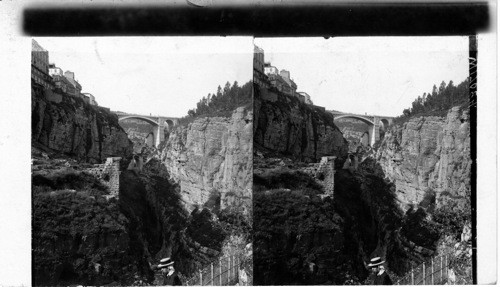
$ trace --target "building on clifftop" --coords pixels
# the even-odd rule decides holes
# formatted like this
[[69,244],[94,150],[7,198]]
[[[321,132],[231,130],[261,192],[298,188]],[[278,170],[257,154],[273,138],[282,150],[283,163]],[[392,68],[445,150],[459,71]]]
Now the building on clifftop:
[[32,50],[31,55],[32,53],[31,64],[31,78],[33,82],[44,87],[46,89],[53,89],[54,85],[52,81],[52,78],[49,73],[49,52],[42,47],[33,39],[32,42]]
[[83,95],[89,98],[89,104],[92,105],[96,106],[99,104],[95,101],[95,97],[92,94],[88,93],[83,93]]
[[313,103],[311,99],[310,95],[305,92],[298,92],[298,94],[304,96],[305,100],[305,103],[309,105],[313,105]]
[[52,75],[55,86],[55,88],[56,92],[59,88],[62,92],[69,94],[74,94],[74,86],[68,81],[66,77],[59,75],[55,74],[53,76]]
[[270,87],[270,83],[268,78],[264,71],[264,50],[255,45],[254,46],[254,52],[253,73],[253,82],[260,86],[261,87],[268,88]]
[[69,94],[75,96],[75,97],[79,97],[83,99],[83,97],[81,94],[82,87],[75,78],[75,76],[74,72],[69,71],[65,71],[67,72],[64,72],[64,75],[68,81],[72,84],[73,88],[73,89],[70,90]]
[[55,65],[54,63],[50,64],[49,65],[49,75],[53,77],[53,76],[57,75],[60,76],[64,76],[63,70]]
[[296,94],[297,86],[295,82],[290,78],[290,71],[288,71],[283,69],[280,71],[280,75],[287,84],[287,94],[291,95],[292,96],[300,98]]

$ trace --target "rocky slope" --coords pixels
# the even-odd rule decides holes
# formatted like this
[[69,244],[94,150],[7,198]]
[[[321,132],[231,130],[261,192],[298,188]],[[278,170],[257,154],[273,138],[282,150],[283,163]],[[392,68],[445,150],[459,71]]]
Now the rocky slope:
[[93,162],[100,162],[107,157],[117,156],[128,157],[132,152],[132,144],[127,137],[127,135],[119,125],[116,117],[103,108],[93,106],[86,104],[83,100],[66,95],[62,95],[59,101],[47,101],[48,95],[43,91],[32,89],[32,143],[37,146],[68,155],[72,156],[82,161]]
[[33,186],[32,238],[33,252],[33,285],[69,285],[73,284],[92,285],[154,285],[154,275],[150,268],[150,264],[155,263],[161,258],[169,256],[175,258],[177,270],[183,275],[188,276],[198,269],[218,257],[222,250],[226,233],[219,221],[215,221],[207,209],[194,211],[190,214],[185,210],[180,199],[179,187],[158,175],[153,162],[146,165],[144,173],[139,177],[127,170],[120,175],[120,192],[118,198],[106,198],[108,191],[95,177],[78,169],[77,164],[69,168],[64,159],[49,159],[44,161],[45,169],[34,171],[32,180]]
[[387,132],[378,150],[376,157],[388,179],[395,183],[397,197],[403,209],[407,209],[410,204],[420,204],[427,194],[431,197],[435,196],[437,209],[451,200],[457,202],[463,201],[465,197],[470,196],[471,161],[470,152],[470,130],[469,111],[455,107],[450,109],[446,117],[424,117],[412,118],[401,126],[395,126]]
[[422,214],[423,210],[410,210],[406,213],[400,210],[396,198],[394,184],[385,179],[380,165],[372,158],[365,160],[353,174],[347,170],[337,170],[335,177],[335,189],[333,197],[322,197],[323,187],[308,174],[301,171],[300,163],[279,164],[287,160],[278,161],[274,158],[263,158],[259,157],[254,160],[257,165],[254,169],[254,263],[255,283],[265,285],[322,285],[363,284],[368,274],[364,264],[373,257],[380,256],[386,259],[392,277],[401,276],[414,264],[420,263],[435,254],[439,236],[436,224],[430,221]]
[[298,99],[281,94],[277,92],[272,92],[255,86],[254,101],[254,142],[256,147],[270,150],[294,157],[303,161],[312,161],[316,162],[323,156],[330,156],[345,157],[348,149],[348,144],[340,131],[333,122],[333,116],[321,108],[301,103]]
[[172,180],[180,185],[182,200],[188,210],[192,210],[197,206],[202,206],[212,197],[220,197],[221,209],[235,208],[250,217],[252,201],[251,197],[252,179],[252,111],[242,107],[236,109],[230,118],[218,117],[209,117],[197,119],[186,126],[180,126],[172,132],[161,154],[161,159],[166,168],[170,178]]

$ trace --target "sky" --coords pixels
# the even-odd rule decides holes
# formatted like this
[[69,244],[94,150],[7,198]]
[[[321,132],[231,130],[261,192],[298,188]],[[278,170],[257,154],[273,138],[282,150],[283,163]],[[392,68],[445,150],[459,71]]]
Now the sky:
[[403,109],[410,107],[414,99],[432,91],[433,85],[439,86],[443,80],[447,83],[451,80],[457,85],[468,77],[468,37],[338,37],[329,39],[319,38],[256,38],[254,43],[264,50],[264,60],[279,69],[289,70],[292,78],[298,86],[297,91],[308,93],[315,105],[323,106],[327,109],[353,113],[387,116],[397,116],[402,114]]
[[75,77],[82,86],[82,91],[94,95],[99,105],[118,111],[148,115],[157,115],[173,117],[181,117],[187,115],[188,110],[196,107],[196,103],[209,93],[215,93],[219,85],[223,87],[225,83],[237,81],[241,85],[252,80],[253,46],[251,37],[80,37],[76,38],[66,37],[40,38],[34,38],[43,48],[49,51],[49,62],[54,63],[64,71],[69,70],[75,72]]

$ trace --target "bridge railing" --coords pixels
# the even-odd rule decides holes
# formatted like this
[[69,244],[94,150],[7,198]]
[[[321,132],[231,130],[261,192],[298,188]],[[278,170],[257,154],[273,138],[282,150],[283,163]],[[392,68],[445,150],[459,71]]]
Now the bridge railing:
[[201,269],[192,277],[186,281],[185,285],[190,286],[196,286],[194,285],[203,286],[217,286],[234,285],[238,282],[239,278],[239,266],[240,262],[239,255],[235,254],[227,257],[221,258],[215,261]]
[[396,285],[442,285],[446,283],[448,279],[448,273],[450,262],[450,257],[449,253],[444,255],[434,257],[430,260],[426,261],[414,268],[396,282]]

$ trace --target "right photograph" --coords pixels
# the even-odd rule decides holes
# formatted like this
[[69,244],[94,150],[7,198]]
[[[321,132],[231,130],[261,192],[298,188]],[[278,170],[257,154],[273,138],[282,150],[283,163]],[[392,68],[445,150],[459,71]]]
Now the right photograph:
[[470,102],[469,89],[473,75],[469,66],[469,45],[475,37],[367,37],[301,38],[255,38],[253,72],[254,91],[253,116],[253,285],[427,285],[472,284],[473,276],[473,190],[471,186],[471,131],[470,110],[475,108]]

